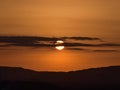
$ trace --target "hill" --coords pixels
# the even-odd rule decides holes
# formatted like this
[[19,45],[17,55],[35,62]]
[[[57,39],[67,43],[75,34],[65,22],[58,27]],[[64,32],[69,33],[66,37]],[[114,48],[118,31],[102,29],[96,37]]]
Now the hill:
[[[106,88],[109,90],[116,90],[116,89],[120,90],[120,66],[111,66],[109,67],[94,68],[83,70],[74,71],[66,72],[40,72],[31,70],[18,67],[0,67],[0,81],[1,85],[0,88],[3,90],[24,90],[28,89],[31,90],[39,88],[40,89],[46,90],[50,89],[59,90],[57,89],[63,90],[85,89],[90,89],[88,88],[96,89],[94,88],[99,89],[106,90]],[[12,87],[16,88],[17,86],[17,89],[11,89],[11,87],[14,88]],[[6,87],[7,85],[7,89],[2,89]]]

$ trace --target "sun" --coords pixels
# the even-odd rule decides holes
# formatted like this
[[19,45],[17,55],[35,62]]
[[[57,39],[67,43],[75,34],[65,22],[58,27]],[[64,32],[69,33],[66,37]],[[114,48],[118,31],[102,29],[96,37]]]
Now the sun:
[[56,46],[55,48],[58,50],[62,50],[66,47],[62,46]]
[[66,47],[63,46],[64,41],[60,40],[58,40],[57,42],[56,40],[55,46],[56,44],[55,48],[58,50],[62,50]]
[[63,44],[65,42],[61,40],[58,40],[58,42],[57,40],[55,44],[58,45]]

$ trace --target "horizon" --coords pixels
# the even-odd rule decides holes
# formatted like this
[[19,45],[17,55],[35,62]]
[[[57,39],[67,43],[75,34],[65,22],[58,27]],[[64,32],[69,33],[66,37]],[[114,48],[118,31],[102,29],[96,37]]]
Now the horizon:
[[13,68],[14,70],[14,68],[18,69],[29,70],[35,72],[37,72],[42,73],[40,72],[45,73],[43,72],[47,73],[46,72],[50,73],[48,72],[53,73],[66,73],[75,72],[82,71],[93,70],[98,69],[111,68],[115,67],[114,68],[116,67],[120,67],[120,65],[115,65],[113,66],[106,66],[100,67],[88,68],[79,70],[67,71],[38,71],[33,69],[20,67],[16,67],[6,66],[0,66],[0,68]]

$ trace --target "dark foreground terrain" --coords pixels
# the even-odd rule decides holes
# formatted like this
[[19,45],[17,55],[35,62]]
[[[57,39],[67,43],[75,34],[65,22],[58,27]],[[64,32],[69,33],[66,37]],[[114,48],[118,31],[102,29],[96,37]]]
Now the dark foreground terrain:
[[0,67],[0,90],[120,90],[120,66],[110,66],[112,67],[107,67],[97,68],[82,70],[78,71],[64,72],[37,72],[32,70],[20,68],[18,67]]

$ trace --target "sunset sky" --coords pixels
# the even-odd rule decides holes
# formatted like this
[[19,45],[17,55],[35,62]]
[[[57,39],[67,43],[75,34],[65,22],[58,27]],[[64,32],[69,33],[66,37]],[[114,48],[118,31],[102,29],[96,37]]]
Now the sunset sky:
[[[36,70],[49,71],[68,71],[73,70],[84,69],[93,67],[97,67],[113,65],[120,65],[120,8],[120,0],[0,0],[0,66],[14,66],[28,68]],[[55,50],[55,42],[58,40],[63,40],[64,42],[65,49],[61,51]]]

